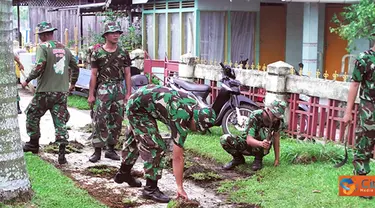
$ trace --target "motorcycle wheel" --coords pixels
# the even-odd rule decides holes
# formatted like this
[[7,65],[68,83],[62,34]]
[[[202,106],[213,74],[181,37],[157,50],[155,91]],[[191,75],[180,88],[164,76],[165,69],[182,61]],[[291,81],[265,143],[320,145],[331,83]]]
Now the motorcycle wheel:
[[222,129],[224,133],[225,134],[229,134],[233,136],[238,136],[242,135],[245,131],[247,120],[252,111],[257,110],[257,107],[251,105],[245,104],[243,104],[239,106],[239,109],[241,117],[240,119],[244,119],[243,120],[241,127],[238,123],[238,121],[237,114],[235,109],[231,109],[227,111],[224,115],[222,122]]

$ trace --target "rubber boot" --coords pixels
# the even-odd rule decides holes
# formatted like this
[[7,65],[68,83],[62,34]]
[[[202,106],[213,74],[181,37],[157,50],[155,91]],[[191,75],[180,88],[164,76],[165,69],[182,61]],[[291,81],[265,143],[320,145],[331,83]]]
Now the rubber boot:
[[39,150],[39,138],[30,138],[30,141],[25,143],[25,145],[23,147],[23,151],[26,152],[31,152],[35,154],[38,154]]
[[19,101],[17,101],[17,106],[18,114],[22,114],[22,112],[20,108]]
[[251,169],[254,171],[255,171],[259,170],[263,168],[262,159],[263,161],[263,154],[261,153],[256,155],[255,156],[254,161],[253,161]]
[[142,192],[142,196],[147,199],[150,199],[159,202],[164,203],[168,203],[170,200],[171,199],[162,192],[160,190],[157,186],[157,180],[155,181],[147,178],[146,182],[146,186],[144,188]]
[[58,161],[60,165],[63,164],[67,163],[67,161],[65,157],[65,151],[66,153],[65,149],[66,151],[66,145],[64,144],[60,144],[59,147]]
[[233,160],[231,161],[225,165],[223,167],[224,170],[231,170],[235,168],[237,166],[245,163],[245,159],[242,154],[241,156],[240,154],[238,155],[233,155]]
[[105,153],[105,158],[108,158],[114,160],[120,160],[120,156],[118,155],[114,149],[114,145],[108,145],[108,149]]
[[140,181],[132,176],[131,174],[131,170],[133,166],[134,165],[126,165],[123,163],[122,163],[120,168],[116,175],[115,174],[114,180],[115,182],[120,184],[124,182],[129,183],[127,184],[131,187],[141,187],[142,185],[141,181]]
[[101,155],[101,148],[95,148],[95,151],[93,155],[91,157],[90,155],[89,161],[94,163],[98,161],[99,159],[100,161]]

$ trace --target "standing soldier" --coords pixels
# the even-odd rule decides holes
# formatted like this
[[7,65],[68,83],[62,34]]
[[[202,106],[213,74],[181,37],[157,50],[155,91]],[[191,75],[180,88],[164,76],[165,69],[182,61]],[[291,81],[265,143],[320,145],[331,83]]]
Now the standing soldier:
[[[115,151],[114,148],[120,135],[124,114],[124,104],[131,94],[131,84],[130,67],[131,63],[129,53],[118,45],[119,36],[123,33],[119,25],[113,22],[105,23],[105,30],[102,36],[104,37],[106,41],[104,45],[94,50],[91,56],[91,75],[88,102],[92,108],[95,101],[94,123],[95,127],[92,142],[95,149],[94,153],[88,160],[92,162],[97,162],[101,157],[101,151],[106,143],[108,148],[104,156],[113,160],[120,160],[120,158]],[[123,82],[125,78],[126,91]]]
[[[375,84],[374,86],[375,78],[374,74],[375,72],[375,43],[372,39],[372,48],[360,54],[356,61],[352,75],[352,81],[350,85],[347,103],[347,106],[343,120],[346,125],[352,120],[352,111],[359,87],[360,91],[359,98],[360,98],[359,109],[359,125],[357,130],[353,163],[354,168],[353,173],[355,175],[367,175],[370,171],[370,163],[371,153],[374,148],[375,142],[375,118],[374,114],[375,110]],[[363,196],[361,198],[372,199],[370,196]]]
[[[36,64],[22,86],[26,87],[31,80],[37,78],[37,87],[36,92],[31,102],[25,112],[27,117],[26,124],[27,132],[30,137],[30,142],[27,142],[23,148],[24,152],[30,151],[37,154],[39,150],[39,144],[40,132],[39,125],[40,119],[48,109],[51,113],[55,128],[56,141],[59,145],[59,153],[58,160],[59,164],[64,164],[67,162],[65,156],[65,150],[69,136],[66,125],[70,117],[67,107],[67,98],[70,91],[74,90],[79,74],[79,69],[75,59],[69,49],[65,48],[62,44],[54,40],[53,33],[57,29],[52,27],[51,23],[42,22],[38,25],[39,29],[38,34],[41,42],[36,51]],[[69,88],[69,66],[72,74]]]
[[130,172],[140,154],[144,161],[144,165],[146,181],[146,185],[143,191],[143,197],[165,203],[169,202],[170,198],[160,191],[157,185],[158,180],[161,179],[162,170],[164,166],[164,158],[169,141],[164,141],[159,133],[157,125],[157,120],[161,121],[171,129],[171,136],[174,143],[173,148],[173,172],[175,176],[177,185],[177,196],[187,199],[187,195],[184,190],[183,185],[183,169],[184,165],[183,146],[189,130],[205,132],[208,128],[212,127],[216,117],[215,113],[211,108],[202,107],[185,93],[176,91],[166,87],[151,84],[138,89],[130,98],[126,107],[126,112],[132,131],[125,140],[122,155],[123,160],[119,171],[116,175],[114,179],[116,183],[121,183],[126,182],[132,187],[139,187],[142,185],[140,181],[131,176]]
[[280,132],[283,128],[283,122],[282,120],[287,103],[283,101],[275,101],[268,107],[254,111],[250,114],[245,133],[243,136],[233,137],[227,134],[221,137],[221,144],[225,151],[226,151],[233,156],[233,160],[224,166],[223,169],[228,170],[232,169],[237,166],[245,163],[245,159],[243,155],[250,156],[254,156],[255,158],[252,165],[252,170],[255,171],[262,169],[263,166],[262,161],[264,156],[268,154],[272,143],[273,144],[275,155],[274,167],[279,165]]

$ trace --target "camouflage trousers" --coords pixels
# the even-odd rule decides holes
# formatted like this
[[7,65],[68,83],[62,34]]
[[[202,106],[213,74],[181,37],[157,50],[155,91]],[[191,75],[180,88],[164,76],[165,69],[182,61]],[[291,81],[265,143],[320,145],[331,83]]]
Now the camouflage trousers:
[[144,167],[145,177],[152,180],[156,180],[160,179],[162,174],[162,170],[165,164],[165,154],[167,151],[167,147],[166,143],[161,136],[158,130],[158,127],[155,119],[148,115],[143,113],[139,113],[133,114],[128,116],[129,121],[132,131],[126,137],[123,147],[122,154],[123,163],[127,165],[134,165],[140,154],[144,162]]
[[68,93],[62,92],[37,92],[34,96],[31,102],[28,106],[25,111],[26,117],[26,125],[27,133],[31,139],[40,139],[40,119],[46,112],[48,110],[50,111],[53,121],[55,129],[55,138],[57,143],[64,144],[68,144],[68,140],[69,136],[66,125],[70,117],[70,115],[67,109],[67,101]]
[[93,136],[92,143],[95,148],[103,148],[105,144],[110,145],[116,145],[121,132],[122,123],[124,116],[124,108],[125,90],[121,82],[114,83],[109,83],[103,84],[99,86],[96,94],[96,98],[95,107],[93,113],[93,124],[95,127],[93,130]]
[[364,175],[368,174],[371,170],[370,169],[370,163],[371,153],[374,148],[375,140],[375,104],[371,102],[362,100],[360,101],[359,116],[359,125],[356,132],[356,141],[355,146],[353,163],[354,167],[354,174]]
[[228,134],[224,134],[220,139],[220,142],[224,150],[230,154],[234,156],[239,155],[251,156],[255,156],[257,155],[262,156],[266,155],[270,152],[269,151],[265,154],[264,155],[264,150],[263,148],[253,147],[249,146],[246,141],[246,137],[238,136],[234,137]]

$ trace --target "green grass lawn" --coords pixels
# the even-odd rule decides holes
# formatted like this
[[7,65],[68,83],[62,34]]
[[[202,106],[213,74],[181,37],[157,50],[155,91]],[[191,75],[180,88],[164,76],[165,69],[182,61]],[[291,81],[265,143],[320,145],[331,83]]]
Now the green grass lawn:
[[[7,207],[27,207],[50,208],[102,208],[106,207],[92,197],[84,190],[77,188],[71,179],[63,175],[61,171],[50,164],[44,161],[37,156],[33,155],[30,153],[26,153],[25,156],[27,167],[34,193],[32,201],[25,205],[5,206]],[[0,204],[0,207],[4,206]]]
[[[222,182],[218,190],[219,192],[228,194],[230,202],[240,202],[258,204],[265,208],[282,207],[336,207],[340,208],[345,207],[375,207],[375,200],[370,201],[361,199],[358,197],[344,197],[338,196],[338,177],[341,175],[352,175],[352,167],[351,163],[352,159],[351,153],[347,164],[342,167],[337,169],[332,166],[343,159],[344,149],[330,144],[325,145],[319,144],[298,142],[289,138],[281,140],[280,161],[280,167],[273,167],[274,155],[272,149],[270,154],[264,158],[264,168],[253,176],[234,181],[228,181]],[[231,156],[224,151],[221,146],[219,140],[222,133],[220,128],[217,127],[212,129],[212,135],[189,134],[185,147],[189,150],[214,160],[221,164],[227,163],[231,160]],[[253,157],[246,157],[247,164],[239,167],[240,170],[253,173],[250,169]],[[299,163],[306,158],[310,158],[314,155],[318,162],[306,164]],[[371,167],[375,172],[375,167],[372,163]]]
[[70,95],[68,98],[67,104],[69,107],[73,107],[78,109],[81,110],[90,110],[90,108],[87,102],[87,98],[81,96],[75,95]]

